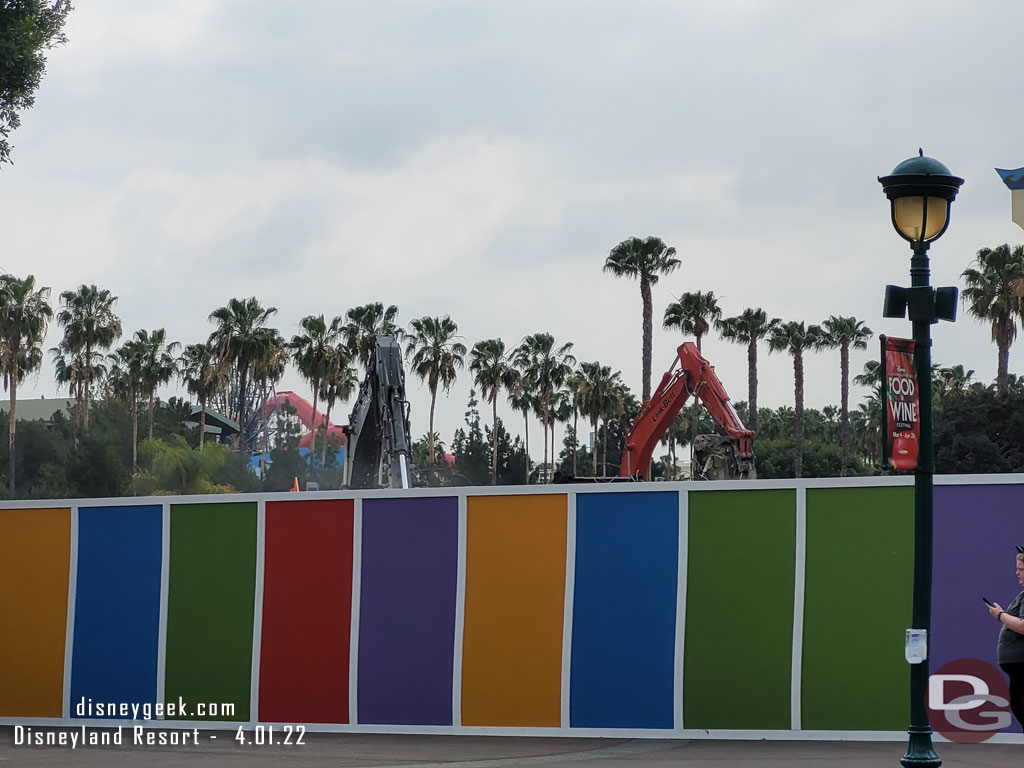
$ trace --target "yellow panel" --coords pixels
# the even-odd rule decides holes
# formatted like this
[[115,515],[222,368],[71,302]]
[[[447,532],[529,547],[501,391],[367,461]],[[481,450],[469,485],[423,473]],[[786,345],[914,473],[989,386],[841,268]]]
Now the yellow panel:
[[462,681],[462,725],[559,727],[561,709],[561,662],[565,587],[567,503],[565,495],[498,496],[468,498],[466,591]]
[[0,509],[0,717],[62,717],[62,708],[70,549],[70,509]]

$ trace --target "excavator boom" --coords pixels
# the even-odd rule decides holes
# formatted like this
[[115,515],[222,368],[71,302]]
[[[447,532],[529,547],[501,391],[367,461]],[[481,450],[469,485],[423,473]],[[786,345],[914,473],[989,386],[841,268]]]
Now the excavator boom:
[[690,397],[697,397],[723,431],[724,435],[698,435],[694,441],[696,475],[710,479],[755,478],[753,443],[754,433],[744,427],[713,367],[699,352],[693,342],[684,342],[677,350],[677,358],[650,399],[643,406],[627,438],[619,476],[649,480],[649,469],[653,453],[671,423]]

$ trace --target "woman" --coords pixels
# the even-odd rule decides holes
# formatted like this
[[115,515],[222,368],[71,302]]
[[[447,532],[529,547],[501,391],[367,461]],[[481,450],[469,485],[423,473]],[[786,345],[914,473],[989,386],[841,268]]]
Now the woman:
[[[1021,591],[1005,610],[997,603],[990,604],[988,610],[1002,625],[998,638],[997,655],[999,666],[1009,677],[1010,706],[1015,718],[1024,726],[1024,617],[1024,591]],[[1017,546],[1016,567],[1016,575],[1019,584],[1024,588],[1024,547]]]

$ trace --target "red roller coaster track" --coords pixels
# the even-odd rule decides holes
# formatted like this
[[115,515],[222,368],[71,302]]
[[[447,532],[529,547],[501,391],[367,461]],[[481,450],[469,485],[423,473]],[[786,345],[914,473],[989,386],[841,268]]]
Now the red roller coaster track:
[[[277,410],[287,401],[296,412],[297,416],[308,431],[300,438],[299,447],[308,448],[312,438],[313,422],[313,410],[311,404],[306,400],[292,391],[282,391],[273,396],[268,398],[264,406],[264,411],[267,416]],[[325,412],[317,408],[317,422],[320,427],[326,424],[328,435],[335,435],[339,442],[339,445],[344,446],[346,441],[340,425],[335,425],[327,419]]]

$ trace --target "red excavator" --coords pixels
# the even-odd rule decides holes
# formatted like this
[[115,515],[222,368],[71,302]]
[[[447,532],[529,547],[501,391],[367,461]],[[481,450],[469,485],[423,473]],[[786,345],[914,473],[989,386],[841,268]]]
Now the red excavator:
[[677,350],[677,357],[649,401],[645,402],[627,437],[619,477],[647,480],[653,452],[675,417],[690,397],[698,397],[724,434],[697,435],[694,441],[691,474],[694,479],[752,479],[756,477],[753,448],[754,432],[744,427],[712,365],[699,353],[694,342],[684,342]]

